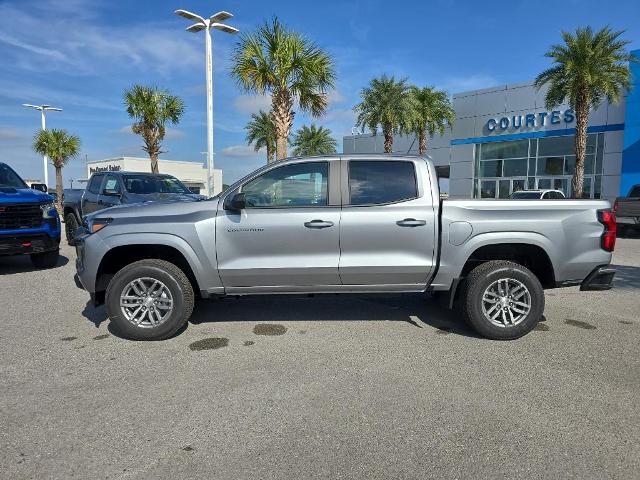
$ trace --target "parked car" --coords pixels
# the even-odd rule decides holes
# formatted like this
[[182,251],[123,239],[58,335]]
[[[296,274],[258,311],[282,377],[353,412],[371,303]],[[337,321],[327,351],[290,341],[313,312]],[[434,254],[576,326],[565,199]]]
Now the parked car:
[[46,193],[46,184],[33,184],[31,189],[9,165],[0,162],[0,255],[29,255],[33,265],[39,268],[50,268],[56,265],[58,261],[61,230],[60,220],[52,197]]
[[82,220],[85,215],[118,205],[131,204],[154,201],[164,201],[197,200],[206,199],[203,195],[194,194],[183,184],[177,179],[171,175],[134,172],[100,172],[92,175],[84,190],[65,190],[63,205],[66,237],[69,244],[74,245],[74,234],[78,227],[82,225]]
[[618,197],[615,201],[614,206],[614,210],[616,213],[616,220],[621,234],[626,230],[635,229],[640,229],[640,184],[639,184],[632,187],[626,197]]
[[516,191],[511,194],[509,198],[512,199],[522,200],[527,199],[562,199],[566,198],[563,192],[559,190],[539,189],[535,190],[522,190]]
[[95,304],[106,303],[107,313],[122,334],[135,339],[163,339],[171,336],[187,323],[194,307],[194,296],[207,297],[230,295],[324,293],[434,292],[446,295],[450,306],[457,299],[470,325],[489,339],[515,339],[534,329],[544,311],[544,289],[580,285],[582,290],[610,289],[615,271],[608,267],[615,242],[615,218],[608,202],[599,200],[565,200],[562,204],[536,200],[440,200],[434,163],[424,157],[380,155],[345,156],[297,158],[271,163],[242,179],[220,195],[202,202],[162,203],[112,208],[88,215],[86,228],[77,239],[77,284],[89,292]]

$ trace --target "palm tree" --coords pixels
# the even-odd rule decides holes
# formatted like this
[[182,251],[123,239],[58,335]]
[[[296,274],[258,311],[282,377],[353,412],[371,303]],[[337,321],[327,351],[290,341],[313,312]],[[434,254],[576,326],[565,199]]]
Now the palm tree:
[[48,156],[55,168],[56,172],[56,183],[57,205],[58,210],[62,212],[63,184],[62,169],[68,161],[78,155],[80,148],[80,140],[78,136],[71,135],[64,130],[51,129],[53,130],[42,130],[36,133],[34,137],[33,146],[34,151],[39,154]]
[[613,103],[619,102],[624,90],[630,89],[630,70],[627,62],[638,60],[624,49],[629,42],[619,38],[625,31],[614,31],[607,27],[595,32],[589,27],[575,29],[575,33],[562,32],[563,44],[552,45],[545,55],[553,60],[554,64],[536,77],[535,86],[539,89],[545,85],[550,85],[545,100],[547,109],[551,109],[565,102],[574,110],[576,118],[576,128],[575,143],[576,165],[572,183],[573,196],[581,199],[583,192],[584,168],[589,110],[598,108],[604,98]]
[[410,128],[416,135],[418,139],[419,149],[419,155],[425,155],[427,148],[427,133],[432,137],[437,131],[440,135],[444,134],[446,127],[452,127],[455,121],[455,113],[446,91],[441,91],[437,90],[433,87],[428,87],[420,88],[413,86],[410,91],[413,98],[414,110]]
[[176,125],[184,112],[184,103],[179,97],[172,95],[166,90],[140,85],[135,85],[130,89],[124,92],[124,100],[128,116],[135,120],[131,128],[133,133],[141,135],[145,144],[142,148],[149,154],[152,173],[158,173],[158,156],[161,152],[161,143],[165,135],[165,126],[168,121]]
[[404,133],[410,129],[412,113],[414,109],[412,96],[408,93],[410,89],[406,78],[396,81],[394,77],[384,75],[379,78],[374,78],[367,87],[361,91],[361,103],[355,106],[354,110],[357,114],[356,126],[360,126],[363,132],[366,126],[376,135],[378,126],[381,126],[384,137],[384,147],[385,153],[392,153],[394,133]]
[[287,30],[275,17],[271,23],[267,22],[254,33],[243,36],[237,45],[233,57],[233,66],[231,72],[242,89],[249,93],[270,94],[272,103],[272,115],[276,133],[276,151],[278,160],[287,156],[287,143],[294,116],[293,106],[296,101],[301,110],[310,112],[314,118],[322,115],[327,109],[327,91],[334,87],[335,69],[333,61],[329,55],[301,34]]
[[251,119],[244,128],[247,131],[246,140],[249,145],[254,144],[254,149],[257,153],[261,148],[266,148],[267,163],[273,162],[276,141],[275,128],[271,114],[265,112],[261,110],[257,113],[251,114]]
[[290,144],[294,147],[293,154],[296,156],[308,156],[330,154],[336,153],[336,148],[337,144],[336,140],[331,137],[331,130],[321,126],[317,127],[312,123],[310,127],[304,126],[296,132]]

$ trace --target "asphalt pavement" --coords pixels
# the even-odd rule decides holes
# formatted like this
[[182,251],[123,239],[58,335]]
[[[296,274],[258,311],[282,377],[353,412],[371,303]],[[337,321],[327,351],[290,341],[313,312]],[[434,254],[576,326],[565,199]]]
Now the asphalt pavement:
[[300,479],[305,478],[639,478],[640,461],[640,239],[619,239],[614,261],[619,271],[613,291],[581,292],[576,288],[547,291],[545,319],[536,330],[518,341],[500,342],[478,338],[452,313],[423,295],[394,295],[290,297],[279,296],[199,301],[187,330],[164,342],[135,342],[119,338],[109,324],[103,307],[95,309],[88,303],[88,295],[73,284],[75,251],[65,245],[58,268],[41,271],[32,268],[28,258],[0,258],[0,479],[45,478],[222,478]]

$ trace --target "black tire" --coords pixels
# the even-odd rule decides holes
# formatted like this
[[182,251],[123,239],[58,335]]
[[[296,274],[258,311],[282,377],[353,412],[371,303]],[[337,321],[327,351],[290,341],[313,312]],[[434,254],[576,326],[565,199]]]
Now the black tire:
[[[501,260],[483,263],[471,271],[463,285],[460,298],[463,315],[470,326],[481,335],[489,339],[502,340],[510,340],[520,338],[535,328],[543,314],[545,302],[544,292],[539,280],[530,270],[516,263]],[[498,326],[491,322],[485,315],[483,311],[483,296],[486,289],[499,279],[513,279],[523,284],[529,292],[531,303],[529,313],[519,322],[514,325]]]
[[[172,263],[157,259],[146,259],[129,264],[116,273],[107,287],[105,301],[108,316],[124,337],[136,340],[163,340],[171,337],[187,323],[192,313],[194,305],[194,294],[192,286],[189,280],[182,270]],[[168,317],[156,326],[141,327],[134,324],[125,317],[120,306],[120,297],[127,285],[134,279],[145,277],[161,281],[168,289],[173,299],[173,308]]]
[[75,232],[79,226],[79,224],[75,214],[70,212],[65,215],[64,219],[65,223],[65,230],[67,241],[70,246],[75,246],[74,235]]
[[30,254],[30,258],[33,265],[37,268],[41,268],[46,269],[55,267],[57,265],[59,257],[59,250],[47,252],[42,253]]

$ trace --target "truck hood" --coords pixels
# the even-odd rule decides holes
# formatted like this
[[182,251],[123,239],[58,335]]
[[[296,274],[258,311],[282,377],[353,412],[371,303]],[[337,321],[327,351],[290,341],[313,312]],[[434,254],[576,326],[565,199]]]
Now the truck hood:
[[17,188],[0,186],[0,204],[29,203],[50,203],[54,201],[52,196],[40,191],[28,188]]
[[131,204],[154,201],[168,202],[179,201],[199,201],[204,200],[208,197],[197,194],[186,194],[164,193],[155,192],[157,193],[142,194],[127,193],[127,204]]
[[87,216],[87,219],[108,217],[115,218],[136,218],[141,219],[145,217],[167,217],[187,213],[191,213],[197,210],[203,210],[216,211],[219,198],[217,197],[208,198],[200,195],[173,195],[170,197],[160,201],[146,201],[137,203],[120,205],[97,211]]

